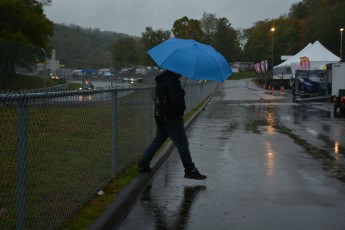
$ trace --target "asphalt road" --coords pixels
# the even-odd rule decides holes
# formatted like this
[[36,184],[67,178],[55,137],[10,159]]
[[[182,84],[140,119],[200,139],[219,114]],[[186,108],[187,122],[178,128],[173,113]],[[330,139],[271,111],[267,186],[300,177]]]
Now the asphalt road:
[[126,217],[116,229],[126,230],[133,229],[247,229],[281,229],[314,229],[345,230],[345,118],[339,118],[333,113],[331,103],[293,103],[290,94],[277,92],[273,95],[268,94],[248,80],[227,81],[187,131],[193,159],[200,171],[209,177],[204,181],[183,179],[184,171],[176,149],[159,170],[139,198]]

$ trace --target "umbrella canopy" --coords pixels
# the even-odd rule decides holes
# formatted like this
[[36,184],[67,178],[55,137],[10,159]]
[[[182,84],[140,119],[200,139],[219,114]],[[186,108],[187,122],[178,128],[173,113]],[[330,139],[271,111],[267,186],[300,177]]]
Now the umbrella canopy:
[[231,67],[224,57],[211,46],[200,43],[192,39],[187,39],[171,38],[147,51],[147,52],[156,63],[160,67],[180,74],[196,80],[210,80],[222,82],[228,78],[232,74]]

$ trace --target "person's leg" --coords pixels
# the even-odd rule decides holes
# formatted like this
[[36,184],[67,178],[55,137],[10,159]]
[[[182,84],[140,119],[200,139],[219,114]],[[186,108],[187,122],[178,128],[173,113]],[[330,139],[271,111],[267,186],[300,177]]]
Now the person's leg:
[[151,143],[147,148],[142,155],[139,165],[145,168],[145,167],[149,167],[151,161],[153,157],[156,152],[161,146],[167,138],[168,137],[164,130],[159,126],[157,126],[155,139],[153,139]]
[[189,172],[195,169],[195,165],[192,160],[191,154],[190,153],[188,140],[186,135],[184,127],[183,119],[182,117],[178,118],[178,119],[170,121],[165,125],[163,127],[166,133],[170,138],[176,147],[180,156],[183,165],[185,169],[185,172]]

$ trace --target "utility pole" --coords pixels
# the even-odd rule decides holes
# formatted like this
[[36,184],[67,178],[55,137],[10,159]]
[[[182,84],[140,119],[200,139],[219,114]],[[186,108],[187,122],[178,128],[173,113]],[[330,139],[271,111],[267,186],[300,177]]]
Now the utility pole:
[[342,46],[343,34],[344,28],[341,28],[340,31],[340,58],[342,61]]
[[43,75],[44,83],[44,88],[46,88],[46,84],[47,70],[47,66],[46,61],[47,63],[47,57],[46,52],[42,47],[41,49],[43,52],[45,57],[44,62],[44,77]]
[[272,59],[271,63],[272,71],[272,76],[273,74],[273,66],[274,64],[273,65],[274,53],[274,45],[273,47],[274,43],[273,42],[274,38],[274,34],[275,28],[273,27],[271,28],[272,36]]

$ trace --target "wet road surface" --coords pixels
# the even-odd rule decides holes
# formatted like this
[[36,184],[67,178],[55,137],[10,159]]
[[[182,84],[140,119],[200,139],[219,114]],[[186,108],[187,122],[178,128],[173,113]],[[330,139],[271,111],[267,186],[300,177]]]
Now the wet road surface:
[[175,149],[168,160],[160,169],[121,224],[118,229],[260,229],[345,229],[345,120],[334,115],[330,103],[314,103],[302,104],[293,103],[289,94],[269,95],[246,79],[239,81],[227,81],[188,130],[188,134],[192,156],[200,172],[209,176],[205,181],[199,181],[184,179],[183,167]]

